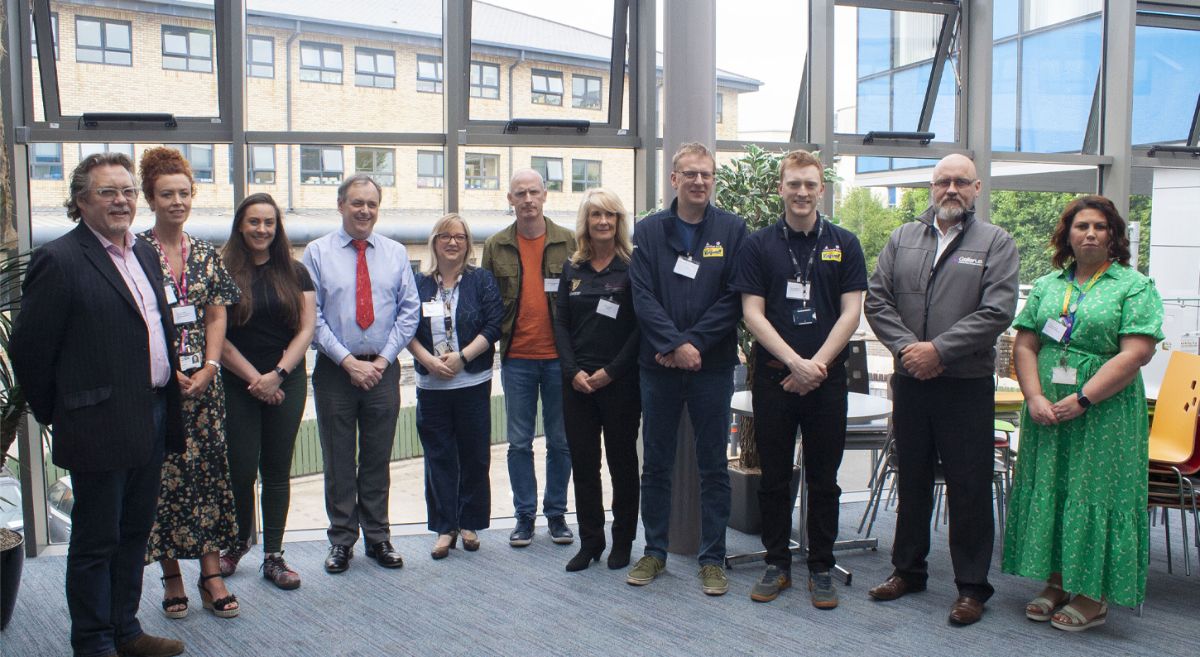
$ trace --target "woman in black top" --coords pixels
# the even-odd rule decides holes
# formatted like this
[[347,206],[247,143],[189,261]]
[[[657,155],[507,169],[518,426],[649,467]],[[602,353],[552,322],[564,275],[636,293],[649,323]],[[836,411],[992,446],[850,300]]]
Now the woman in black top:
[[640,333],[634,313],[628,267],[632,252],[630,218],[619,198],[609,190],[597,187],[586,194],[578,212],[576,235],[577,250],[562,269],[554,336],[564,378],[563,411],[572,464],[581,549],[566,565],[566,571],[582,571],[594,560],[598,561],[605,548],[604,513],[600,475],[601,432],[612,482],[613,546],[607,561],[610,570],[628,566],[637,523],[639,496],[639,474],[636,448],[641,408],[636,362]]
[[233,573],[241,557],[247,552],[254,528],[254,480],[260,471],[262,478],[261,502],[264,534],[263,576],[284,590],[300,587],[300,577],[283,559],[282,540],[290,498],[290,470],[296,436],[307,397],[307,377],[304,358],[313,336],[316,318],[314,285],[306,269],[292,257],[291,246],[285,232],[280,209],[269,194],[259,193],[248,196],[237,208],[231,234],[221,253],[242,294],[240,303],[232,307],[222,358],[228,421],[228,451],[239,530],[236,544],[221,552],[221,569],[227,576]]

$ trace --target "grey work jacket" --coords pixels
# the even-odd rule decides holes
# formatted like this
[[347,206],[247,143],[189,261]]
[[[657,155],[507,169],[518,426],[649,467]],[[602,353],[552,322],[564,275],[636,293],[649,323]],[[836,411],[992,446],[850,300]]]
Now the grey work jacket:
[[937,246],[937,230],[933,224],[934,210],[930,208],[916,220],[898,227],[879,256],[876,269],[870,280],[865,305],[866,317],[877,337],[895,357],[895,372],[910,375],[900,362],[899,353],[908,344],[931,340],[945,368],[942,376],[964,378],[991,376],[994,372],[994,345],[998,336],[1011,325],[1015,312],[1018,288],[1019,256],[1013,240],[1003,228],[976,220],[972,211],[966,216],[962,232],[949,244],[938,262],[934,262]]

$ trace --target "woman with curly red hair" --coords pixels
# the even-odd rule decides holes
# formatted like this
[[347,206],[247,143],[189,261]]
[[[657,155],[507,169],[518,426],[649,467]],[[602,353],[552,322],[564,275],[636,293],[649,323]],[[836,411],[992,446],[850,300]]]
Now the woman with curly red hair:
[[213,245],[188,235],[183,229],[190,213],[195,187],[190,165],[177,150],[160,147],[144,151],[140,163],[143,193],[155,217],[154,227],[139,236],[156,248],[167,284],[166,295],[177,331],[176,345],[181,370],[175,373],[182,391],[186,446],[185,452],[166,456],[156,521],[149,540],[147,560],[162,563],[164,591],[163,609],[168,618],[183,618],[189,610],[177,559],[199,559],[201,574],[198,584],[204,608],[225,619],[238,615],[238,601],[225,587],[219,564],[219,550],[236,540],[237,525],[225,445],[225,401],[219,370],[226,329],[226,306],[239,302],[240,291]]

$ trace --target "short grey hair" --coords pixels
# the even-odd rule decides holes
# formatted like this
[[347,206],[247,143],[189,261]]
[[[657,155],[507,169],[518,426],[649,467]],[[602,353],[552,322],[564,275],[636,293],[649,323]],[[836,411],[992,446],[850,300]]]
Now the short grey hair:
[[380,185],[370,176],[364,173],[357,173],[345,179],[337,188],[337,203],[342,203],[345,199],[349,188],[355,185],[369,183],[374,186],[382,201],[382,190]]
[[523,168],[515,171],[510,178],[508,191],[511,192],[515,184],[515,181],[520,177],[525,177],[531,175],[535,177],[543,190],[546,190],[546,186],[544,178],[537,170],[530,168]]
[[137,183],[133,162],[130,157],[123,153],[116,152],[93,153],[80,161],[71,174],[68,198],[64,202],[68,217],[74,221],[79,221],[82,216],[76,199],[87,192],[91,182],[90,174],[93,169],[103,166],[117,165],[122,167],[128,171],[135,187]]

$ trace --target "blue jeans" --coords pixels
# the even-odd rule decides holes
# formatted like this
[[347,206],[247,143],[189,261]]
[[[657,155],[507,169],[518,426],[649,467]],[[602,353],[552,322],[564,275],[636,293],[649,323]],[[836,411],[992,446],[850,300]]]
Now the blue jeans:
[[672,474],[676,452],[679,420],[685,403],[693,426],[701,492],[701,539],[699,561],[701,565],[723,565],[725,556],[725,534],[731,506],[727,458],[727,445],[730,422],[730,402],[733,390],[732,368],[688,372],[681,370],[643,367],[640,373],[642,398],[644,458],[641,489],[641,504],[645,541],[645,554],[666,560],[671,504]]
[[564,428],[562,413],[562,382],[560,365],[558,359],[536,360],[510,358],[503,361],[501,373],[507,417],[507,439],[509,444],[507,460],[516,518],[535,517],[537,509],[537,483],[533,457],[533,441],[539,391],[541,396],[547,453],[546,460],[546,482],[543,501],[543,513],[547,518],[565,515],[567,508],[567,490],[571,473],[570,454]]
[[490,521],[490,403],[491,379],[470,387],[441,390],[417,389],[416,425],[424,453],[428,530],[441,534],[461,529],[478,530],[488,528]]

